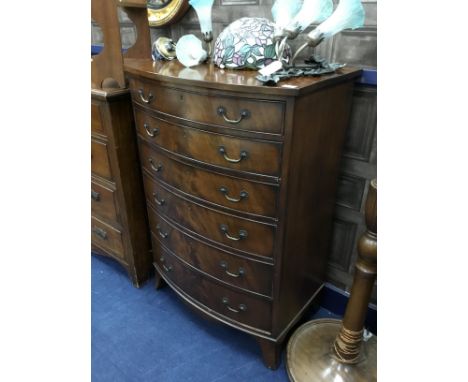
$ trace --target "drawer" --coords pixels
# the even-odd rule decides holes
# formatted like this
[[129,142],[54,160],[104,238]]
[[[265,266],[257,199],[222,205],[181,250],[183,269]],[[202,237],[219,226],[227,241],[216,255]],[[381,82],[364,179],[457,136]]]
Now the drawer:
[[236,292],[227,287],[222,286],[217,283],[207,279],[184,265],[172,255],[168,252],[163,250],[158,257],[156,256],[155,263],[161,273],[184,292],[205,307],[238,323],[269,332],[271,331],[271,303],[262,299],[253,297],[240,292]]
[[152,143],[172,152],[210,164],[240,171],[278,177],[280,174],[281,144],[257,140],[242,139],[169,123],[163,120],[154,117],[135,107],[136,126],[140,135]]
[[115,190],[105,186],[92,181],[91,184],[91,203],[92,211],[93,215],[97,215],[105,220],[110,221],[117,221],[116,203],[115,194]]
[[121,258],[125,257],[124,256],[124,250],[121,231],[120,231],[109,225],[97,219],[96,217],[92,216],[91,219],[91,228],[92,242],[97,245],[105,249],[109,250]]
[[209,208],[205,207],[181,197],[169,191],[160,184],[149,177],[145,175],[144,180],[145,192],[148,203],[156,207],[157,210],[187,229],[201,236],[218,244],[224,245],[227,249],[232,248],[246,253],[264,257],[272,257],[276,226],[241,218]]
[[279,135],[283,133],[285,103],[281,101],[257,100],[246,98],[236,94],[231,97],[218,94],[214,91],[206,93],[198,93],[182,89],[171,88],[135,79],[130,79],[130,87],[133,100],[152,109],[186,120],[206,124],[216,125],[235,129]]
[[157,254],[156,248],[161,249],[163,246],[168,248],[180,258],[196,268],[212,276],[217,279],[236,287],[248,290],[266,296],[272,296],[272,286],[273,266],[252,260],[242,258],[225,251],[220,250],[210,246],[184,233],[155,212],[150,206],[149,217],[152,233],[152,242]]
[[100,109],[100,105],[97,103],[92,102],[91,105],[91,128],[92,132],[95,132],[103,135],[104,134],[104,130],[101,117]]
[[184,192],[222,206],[257,215],[275,217],[278,187],[249,181],[218,174],[210,171],[203,170],[197,167],[191,166],[170,158],[142,142],[139,149],[142,166],[157,179],[161,180]]
[[94,174],[101,176],[108,179],[112,179],[108,153],[108,144],[104,142],[92,139],[91,140],[91,169]]

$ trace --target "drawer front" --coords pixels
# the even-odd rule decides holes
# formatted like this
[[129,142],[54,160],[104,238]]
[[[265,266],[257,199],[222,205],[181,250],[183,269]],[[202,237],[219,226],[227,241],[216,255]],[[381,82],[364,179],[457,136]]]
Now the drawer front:
[[257,215],[276,217],[277,187],[230,177],[203,170],[172,159],[158,151],[152,149],[149,145],[142,143],[140,147],[140,155],[142,166],[156,178],[163,181],[184,192],[222,206]]
[[92,132],[95,132],[100,134],[104,134],[104,130],[101,117],[100,110],[100,105],[97,103],[92,102],[91,105],[91,128]]
[[230,319],[242,324],[265,331],[271,331],[271,304],[264,300],[249,296],[241,292],[236,292],[207,279],[184,265],[167,251],[162,250],[158,257],[156,256],[155,262],[161,273],[188,295],[206,307]]
[[92,242],[99,246],[109,250],[121,258],[125,257],[124,256],[124,250],[121,231],[118,230],[92,216],[91,219],[91,228]]
[[195,122],[222,126],[235,129],[279,135],[283,133],[285,103],[280,101],[253,100],[236,95],[229,97],[217,95],[215,91],[205,94],[190,92],[186,90],[170,88],[152,83],[135,79],[130,79],[130,86],[133,100],[140,104],[176,117]]
[[101,176],[108,179],[112,179],[108,153],[108,144],[97,140],[91,139],[91,169],[94,174]]
[[236,138],[209,132],[193,128],[180,126],[155,118],[135,107],[136,126],[140,135],[149,141],[168,150],[202,162],[240,171],[279,177],[280,172],[281,144],[268,142]]
[[174,194],[163,187],[148,176],[144,176],[145,193],[148,203],[154,206],[161,204],[156,207],[158,211],[164,214],[189,230],[198,234],[203,237],[228,247],[227,249],[232,248],[242,252],[265,257],[273,257],[273,251],[274,239],[276,227],[272,225],[268,225],[237,217],[202,206]]
[[230,253],[216,249],[189,236],[178,229],[150,207],[148,212],[152,236],[153,248],[161,249],[163,246],[168,248],[179,257],[194,267],[212,276],[233,286],[241,288],[267,296],[272,296],[272,286],[273,266],[251,260],[241,258]]
[[97,215],[108,221],[117,221],[116,203],[115,196],[115,190],[112,189],[92,181],[91,184],[91,201],[92,211],[93,215]]

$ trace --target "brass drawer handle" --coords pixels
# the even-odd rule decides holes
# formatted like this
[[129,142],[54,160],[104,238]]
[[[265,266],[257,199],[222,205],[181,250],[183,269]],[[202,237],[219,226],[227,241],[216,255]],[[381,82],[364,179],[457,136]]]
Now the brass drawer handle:
[[91,190],[91,198],[96,201],[100,201],[100,193],[97,192],[93,190]]
[[159,128],[150,128],[150,126],[146,123],[145,122],[143,126],[148,136],[153,137],[154,137],[159,134]]
[[107,232],[104,230],[98,227],[93,227],[93,233],[100,237],[101,239],[106,240],[107,240]]
[[240,116],[237,120],[233,120],[229,119],[226,115],[226,110],[224,106],[219,106],[217,109],[217,114],[223,117],[223,119],[227,122],[231,124],[236,124],[240,123],[243,119],[245,119],[249,118],[251,114],[249,110],[243,109],[240,112]]
[[160,162],[155,166],[154,162],[152,158],[149,158],[150,167],[156,172],[160,172],[163,168],[162,164]]
[[247,310],[247,306],[244,304],[239,304],[238,309],[232,308],[229,304],[229,300],[226,296],[222,298],[222,302],[225,306],[226,304],[227,309],[235,313],[245,312]]
[[223,187],[220,187],[219,191],[224,194],[225,198],[229,201],[237,203],[244,199],[245,199],[248,197],[248,193],[246,191],[242,191],[240,192],[240,196],[238,199],[228,196],[229,191],[226,186],[221,186]]
[[240,266],[237,274],[232,273],[228,271],[228,265],[226,261],[221,261],[220,264],[221,268],[223,268],[226,274],[232,277],[237,278],[243,276],[245,273],[244,269],[241,267]]
[[141,87],[138,91],[141,101],[145,103],[145,104],[149,104],[153,99],[154,97],[150,90],[147,98],[145,98],[143,89]]
[[159,223],[156,227],[157,230],[160,237],[164,239],[166,239],[167,238],[169,234],[165,232],[162,231],[160,226]]
[[238,163],[242,161],[243,159],[247,158],[248,154],[247,151],[243,150],[240,153],[240,158],[238,159],[233,159],[228,156],[226,150],[224,146],[220,146],[219,149],[219,153],[223,156],[225,160],[231,163]]
[[155,193],[153,193],[153,197],[155,202],[158,206],[161,206],[165,204],[165,199],[159,199],[157,194]]
[[229,234],[227,225],[223,224],[221,224],[220,227],[221,230],[228,239],[235,241],[239,241],[243,239],[246,239],[248,235],[247,231],[242,229],[240,230],[239,231],[239,235],[238,237],[234,237]]
[[160,260],[162,264],[162,268],[167,272],[171,272],[173,269],[172,265],[167,266],[163,263],[165,263],[165,258],[163,257],[161,257]]

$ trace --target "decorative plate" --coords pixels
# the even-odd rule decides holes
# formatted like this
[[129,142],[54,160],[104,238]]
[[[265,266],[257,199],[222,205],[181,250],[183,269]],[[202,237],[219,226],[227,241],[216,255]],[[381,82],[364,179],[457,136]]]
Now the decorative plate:
[[185,14],[189,7],[188,0],[147,0],[147,4],[148,18],[149,26],[154,27],[158,27],[174,23],[179,19]]
[[[216,40],[215,44],[213,62],[221,68],[240,69],[250,69],[257,70],[264,67],[277,59],[276,55],[275,44],[273,41],[274,29],[274,24],[266,18],[257,18],[245,17],[235,21],[223,30]],[[286,44],[283,55],[283,61],[288,63],[291,56],[291,48]]]

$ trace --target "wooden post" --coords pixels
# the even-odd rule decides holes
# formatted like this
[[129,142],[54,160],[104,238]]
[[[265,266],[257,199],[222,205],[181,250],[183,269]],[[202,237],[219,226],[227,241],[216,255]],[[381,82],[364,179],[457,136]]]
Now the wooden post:
[[336,338],[333,347],[333,352],[337,359],[341,362],[349,364],[355,364],[359,362],[360,356],[361,345],[363,337],[364,323],[369,302],[377,273],[377,182],[375,178],[370,184],[369,191],[366,203],[365,215],[367,230],[361,237],[358,244],[358,259],[355,266],[355,273],[350,297],[343,320],[342,326],[339,333]]
[[114,0],[92,0],[91,5],[91,14],[92,18],[101,28],[103,35],[104,44],[103,49],[100,54],[92,58],[91,67],[91,88],[95,89],[108,88],[126,88],[123,69],[123,61],[121,49],[121,43],[120,26],[117,12],[117,8]]

